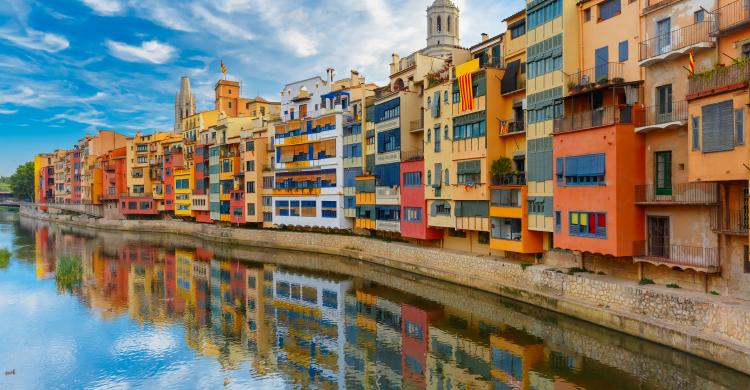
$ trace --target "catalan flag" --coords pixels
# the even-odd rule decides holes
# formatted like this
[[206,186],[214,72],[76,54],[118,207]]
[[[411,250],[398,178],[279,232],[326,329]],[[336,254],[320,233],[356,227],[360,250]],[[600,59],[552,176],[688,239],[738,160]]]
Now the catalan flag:
[[689,68],[690,74],[691,76],[695,74],[695,62],[693,54],[693,49],[691,48],[689,52]]
[[221,60],[221,71],[224,76],[225,77],[226,77],[227,69],[224,63],[223,64],[223,60]]
[[456,77],[458,80],[461,104],[461,111],[474,110],[472,81],[472,73],[479,69],[479,59],[477,58],[456,67]]

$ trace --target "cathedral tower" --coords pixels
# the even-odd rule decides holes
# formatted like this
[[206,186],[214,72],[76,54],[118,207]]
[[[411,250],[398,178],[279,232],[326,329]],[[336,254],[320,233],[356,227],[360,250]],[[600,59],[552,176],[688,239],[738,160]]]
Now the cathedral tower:
[[459,10],[451,0],[435,0],[433,4],[427,9],[427,46],[424,51],[427,55],[439,57],[443,57],[449,53],[451,48],[459,47]]
[[196,110],[196,101],[194,96],[191,91],[189,78],[184,75],[181,79],[181,83],[180,90],[176,93],[175,102],[175,117],[174,132],[180,132],[182,128],[180,128],[182,119],[195,114]]

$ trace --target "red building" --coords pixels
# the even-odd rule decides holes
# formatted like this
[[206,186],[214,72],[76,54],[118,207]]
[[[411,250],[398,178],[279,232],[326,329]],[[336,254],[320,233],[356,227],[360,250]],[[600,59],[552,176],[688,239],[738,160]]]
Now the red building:
[[424,160],[420,152],[418,155],[411,159],[400,164],[401,176],[400,181],[401,195],[401,211],[400,232],[403,237],[424,240],[437,240],[442,238],[442,230],[428,227],[427,221],[428,217],[425,195],[425,189],[423,181],[424,165]]
[[55,188],[54,179],[54,166],[50,165],[42,168],[40,174],[39,193],[37,197],[40,203],[48,203],[54,201],[54,186]]
[[182,168],[184,163],[182,147],[172,146],[165,149],[164,166],[164,171],[163,175],[164,179],[164,186],[165,190],[164,195],[164,203],[166,211],[175,211],[175,179],[174,170]]
[[[209,170],[208,145],[196,145],[194,157],[194,175],[195,187],[193,190],[193,203],[192,210],[193,216],[197,222],[206,223],[214,223],[210,216],[208,197],[209,183]],[[202,201],[200,205],[196,201]]]
[[429,348],[429,324],[442,316],[442,309],[438,308],[422,308],[403,303],[401,307],[402,327],[402,369],[404,381],[413,386],[419,388],[425,388],[426,384],[427,356]]
[[238,188],[233,190],[230,194],[230,222],[234,224],[243,224],[246,222],[245,213],[245,193],[242,188]]

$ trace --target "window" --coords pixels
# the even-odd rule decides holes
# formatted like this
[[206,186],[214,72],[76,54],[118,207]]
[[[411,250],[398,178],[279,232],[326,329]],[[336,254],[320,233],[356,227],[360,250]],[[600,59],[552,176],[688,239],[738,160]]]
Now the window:
[[254,141],[247,141],[246,144],[246,151],[253,151],[255,150],[254,145]]
[[443,99],[444,104],[448,104],[449,103],[448,92],[449,91],[444,91],[443,96],[444,94],[444,99]]
[[337,206],[336,201],[322,201],[321,204],[321,216],[324,218],[336,218],[337,216]]
[[263,187],[266,189],[270,189],[274,188],[274,178],[272,177],[264,177],[263,180]]
[[405,326],[406,334],[408,337],[413,338],[418,340],[422,340],[423,338],[423,328],[419,325],[413,322],[406,320],[405,322]]
[[574,211],[570,212],[569,229],[569,234],[572,236],[602,238],[606,238],[606,213],[588,212],[582,212]]
[[735,142],[738,146],[744,144],[744,109],[740,108],[735,110],[735,129],[736,137]]
[[383,132],[382,132],[377,135],[378,140],[378,153],[382,153],[399,150],[400,148],[400,129],[393,129]]
[[532,29],[542,25],[562,15],[562,4],[563,0],[554,0],[543,6],[535,9],[528,14],[528,28]]
[[496,189],[491,192],[491,206],[512,207],[521,207],[521,190],[517,189]]
[[472,185],[479,184],[481,179],[481,160],[472,160],[468,161],[462,161],[458,162],[457,167],[457,183],[465,185]]
[[556,175],[560,183],[560,176],[563,176],[565,185],[572,186],[593,186],[606,185],[605,176],[605,154],[592,154],[590,155],[573,156],[562,158],[558,158],[556,162]]
[[562,221],[561,211],[555,211],[555,231],[559,233],[561,231],[561,227]]
[[744,273],[750,273],[750,246],[744,244],[743,249],[743,255]]
[[250,216],[254,216],[255,214],[255,204],[253,203],[247,203],[247,215]]
[[693,116],[692,119],[692,150],[699,150],[700,148],[700,117]]
[[289,216],[289,201],[276,201],[275,203],[276,215],[279,216]]
[[662,151],[654,153],[655,167],[655,187],[656,195],[672,195],[672,176],[671,171],[672,155],[672,151]]
[[444,184],[446,185],[450,185],[450,179],[449,181],[450,176],[449,174],[449,170],[446,168],[444,171]]
[[486,125],[484,120],[476,122],[454,126],[453,140],[457,140],[474,138],[481,137],[486,135]]
[[429,143],[431,143],[431,129],[428,129],[427,134],[426,142]]
[[591,8],[588,8],[583,11],[583,16],[584,22],[586,22],[590,21],[591,17]]
[[517,241],[521,241],[522,231],[522,223],[521,219],[515,218],[493,218],[491,220],[492,238],[499,239]]
[[705,20],[705,11],[702,9],[699,10],[695,12],[694,13],[694,21],[695,23],[702,22]]
[[324,307],[332,309],[337,309],[338,307],[338,296],[337,292],[332,291],[328,290],[323,290],[322,297],[322,303]]
[[741,46],[741,57],[744,58],[750,58],[750,43],[746,43]]
[[599,21],[606,20],[615,16],[619,15],[621,11],[621,0],[609,0],[599,4]]
[[246,183],[246,192],[249,193],[255,193],[255,182],[253,181],[251,181]]
[[140,209],[143,210],[147,210],[151,208],[151,202],[146,201],[142,201],[141,203],[140,201]]
[[406,207],[405,209],[404,207],[405,217],[405,222],[420,223],[421,223],[422,219],[422,209],[420,208],[416,208]]
[[246,170],[247,172],[251,172],[255,171],[255,161],[251,160],[250,161],[246,161]]
[[403,174],[404,186],[407,187],[418,187],[422,186],[422,172],[407,172]]
[[703,153],[733,150],[735,141],[734,127],[733,104],[732,99],[721,102],[702,106],[702,149]]
[[525,34],[526,28],[525,20],[521,20],[521,21],[515,23],[509,27],[509,28],[511,32],[511,39],[515,39]]
[[618,60],[619,62],[623,62],[627,61],[629,56],[628,51],[628,42],[627,40],[619,43],[618,48]]
[[262,202],[263,206],[272,206],[272,197],[268,196],[263,196],[262,198]]

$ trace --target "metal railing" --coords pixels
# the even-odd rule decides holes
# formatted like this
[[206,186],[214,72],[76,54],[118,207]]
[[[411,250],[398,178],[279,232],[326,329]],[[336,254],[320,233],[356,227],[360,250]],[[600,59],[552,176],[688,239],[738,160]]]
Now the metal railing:
[[719,252],[718,248],[711,248],[697,247],[678,245],[660,245],[643,241],[636,241],[634,244],[635,256],[640,257],[655,258],[661,262],[678,266],[694,267],[706,269],[720,267]]
[[634,122],[636,127],[654,126],[674,122],[683,122],[688,120],[688,106],[687,101],[683,100],[684,101],[670,102],[666,105],[657,105],[646,107],[634,108]]
[[572,93],[577,93],[583,88],[589,86],[594,83],[601,85],[606,85],[624,81],[623,78],[623,68],[624,64],[620,62],[607,62],[588,69],[583,70],[579,72],[567,75],[566,80],[569,92]]
[[738,0],[718,8],[711,13],[714,20],[711,31],[712,34],[716,35],[739,26],[750,21],[750,1],[746,0]]
[[416,161],[423,160],[424,158],[424,151],[422,150],[414,150],[410,151],[402,151],[401,156],[401,162]]
[[725,66],[720,66],[710,71],[696,74],[689,78],[688,89],[688,95],[704,95],[719,92],[726,87],[734,85],[743,85],[750,80],[750,60],[744,58],[731,65]]
[[526,179],[525,172],[519,172],[515,173],[510,173],[498,175],[492,177],[492,185],[526,185]]
[[414,120],[410,121],[410,131],[415,131],[422,130],[424,126],[424,122],[423,119],[417,119],[419,120]]
[[646,0],[645,3],[643,12],[647,12],[652,9],[662,5],[677,1],[678,0]]
[[599,109],[574,113],[558,118],[554,119],[554,133],[561,133],[592,128],[603,126],[618,124],[623,124],[632,123],[632,106],[627,106],[617,107],[610,106]]
[[641,42],[640,47],[640,60],[642,61],[677,50],[683,49],[702,42],[711,42],[710,33],[712,23],[709,21],[702,21],[681,28],[675,29],[667,33],[659,35]]
[[501,122],[499,125],[500,129],[499,130],[500,135],[507,135],[511,134],[524,132],[525,130],[524,121],[506,121],[506,123],[504,126]]
[[747,235],[748,233],[750,223],[748,223],[748,212],[743,210],[729,210],[729,211],[718,208],[713,214],[711,224],[712,230],[720,233],[742,235]]
[[710,205],[718,203],[718,185],[714,182],[692,182],[688,183],[676,183],[667,188],[661,188],[654,185],[641,185],[635,187],[635,202],[640,204],[689,205]]

